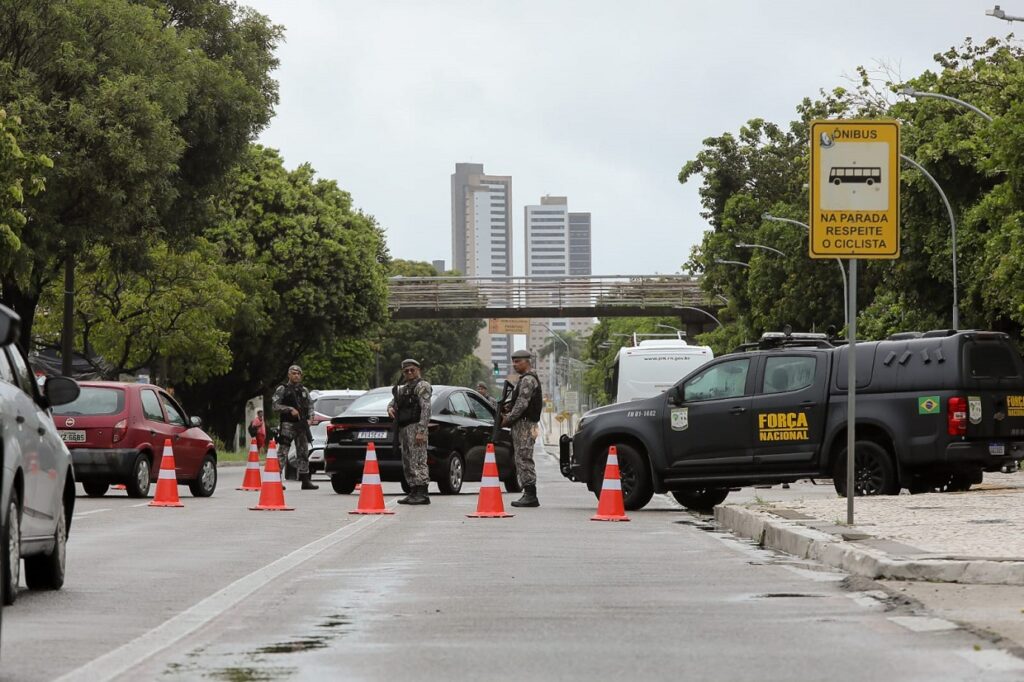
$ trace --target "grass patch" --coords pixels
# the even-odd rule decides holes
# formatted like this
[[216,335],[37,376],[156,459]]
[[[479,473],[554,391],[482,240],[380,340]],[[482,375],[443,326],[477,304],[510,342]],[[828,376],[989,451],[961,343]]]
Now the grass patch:
[[216,454],[219,462],[248,462],[248,450],[245,451],[233,451],[229,452],[221,451]]

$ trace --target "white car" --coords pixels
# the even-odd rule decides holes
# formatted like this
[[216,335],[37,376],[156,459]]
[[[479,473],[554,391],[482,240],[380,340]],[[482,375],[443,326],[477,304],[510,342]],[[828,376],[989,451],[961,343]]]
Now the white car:
[[313,424],[311,428],[312,440],[310,446],[309,463],[311,473],[324,470],[324,451],[327,435],[327,426],[331,418],[341,415],[355,399],[364,394],[366,390],[344,390],[332,390],[312,391],[311,396],[313,400]]

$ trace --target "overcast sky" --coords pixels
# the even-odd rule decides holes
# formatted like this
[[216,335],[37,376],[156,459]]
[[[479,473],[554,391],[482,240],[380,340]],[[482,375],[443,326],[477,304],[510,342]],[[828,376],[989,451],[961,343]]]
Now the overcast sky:
[[[281,103],[261,142],[281,151],[289,168],[308,161],[322,176],[332,178],[385,227],[392,256],[425,261],[444,259],[451,268],[450,176],[456,162],[482,162],[487,173],[512,176],[515,274],[523,274],[523,208],[546,194],[568,196],[569,210],[593,213],[593,274],[677,273],[707,226],[699,214],[698,179],[681,186],[676,179],[680,167],[700,150],[702,139],[736,129],[754,116],[785,124],[793,118],[798,101],[847,82],[856,67],[885,61],[908,79],[934,66],[932,56],[971,37],[978,41],[1020,27],[984,15],[992,0],[846,0],[842,2],[802,0],[615,0],[433,0],[241,0],[286,27],[286,42],[278,49]],[[1005,12],[1024,16],[1024,0],[1003,0]]]

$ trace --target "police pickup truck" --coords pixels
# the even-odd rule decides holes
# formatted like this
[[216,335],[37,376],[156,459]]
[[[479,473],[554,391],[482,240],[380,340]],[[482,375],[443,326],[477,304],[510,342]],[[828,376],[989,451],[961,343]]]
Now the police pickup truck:
[[[761,339],[699,367],[656,398],[600,407],[585,414],[574,437],[560,440],[560,466],[564,477],[584,483],[598,496],[609,446],[617,447],[625,506],[632,511],[644,507],[655,493],[670,492],[683,506],[704,510],[722,502],[734,486],[787,483],[802,478],[832,478],[838,494],[845,495],[848,347],[833,345],[824,335],[768,333]],[[900,491],[965,490],[982,480],[982,472],[1016,468],[1024,455],[1024,363],[1007,335],[997,332],[940,330],[896,334],[885,340],[857,343],[855,494],[896,494]]]

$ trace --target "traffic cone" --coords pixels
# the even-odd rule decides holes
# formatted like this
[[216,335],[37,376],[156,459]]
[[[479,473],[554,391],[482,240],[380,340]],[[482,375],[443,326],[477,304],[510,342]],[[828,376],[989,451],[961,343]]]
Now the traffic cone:
[[[254,437],[251,441],[246,469],[242,484],[237,490],[250,491],[259,491],[262,487],[262,482],[260,474],[260,469],[259,454],[256,440]],[[270,447],[270,453],[276,459],[276,446],[272,441]]]
[[624,514],[624,506],[616,447],[610,445],[601,491],[597,513],[591,520],[598,521],[627,521],[631,520]]
[[466,516],[471,518],[508,518],[515,515],[505,513],[500,487],[499,476],[493,443],[488,443],[486,450],[477,507],[477,511]]
[[291,511],[295,508],[285,506],[283,485],[281,481],[280,466],[276,451],[276,443],[272,440],[269,447],[262,479],[260,496],[257,506],[248,508],[252,510],[265,511]]
[[176,471],[171,440],[166,438],[161,459],[155,496],[148,506],[154,507],[183,507],[184,505],[180,502],[177,487]]
[[385,508],[379,472],[379,465],[376,457],[375,446],[371,440],[367,445],[360,495],[357,509],[350,511],[349,514],[394,514],[394,512]]

